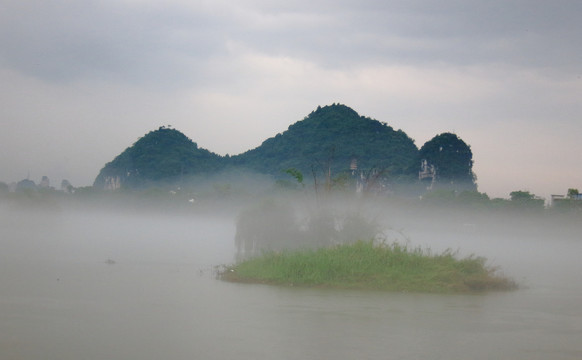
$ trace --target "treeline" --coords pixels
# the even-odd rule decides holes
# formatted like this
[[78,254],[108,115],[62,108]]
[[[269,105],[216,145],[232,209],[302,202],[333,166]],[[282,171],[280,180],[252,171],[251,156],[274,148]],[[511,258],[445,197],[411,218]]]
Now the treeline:
[[154,186],[138,189],[120,188],[111,192],[91,186],[79,187],[68,186],[58,190],[53,187],[30,186],[14,188],[0,181],[0,204],[20,206],[49,206],[69,203],[84,204],[134,205],[145,204],[153,208],[160,207],[197,209],[201,210],[210,206],[227,207],[231,204],[242,204],[254,202],[258,199],[283,197],[294,198],[304,197],[315,203],[331,198],[351,199],[355,202],[368,202],[395,207],[433,210],[467,210],[488,213],[501,213],[505,211],[524,214],[582,214],[582,198],[577,189],[569,189],[565,196],[549,201],[528,191],[520,190],[512,191],[507,198],[491,198],[485,193],[474,190],[464,190],[460,191],[443,188],[428,191],[424,189],[422,196],[412,196],[386,191],[381,187],[370,184],[366,187],[358,189],[356,184],[359,178],[336,176],[328,185],[324,180],[316,185],[310,176],[305,176],[296,169],[289,169],[283,178],[276,181],[269,177],[243,172],[223,173],[204,182],[196,182],[183,187],[173,188]]

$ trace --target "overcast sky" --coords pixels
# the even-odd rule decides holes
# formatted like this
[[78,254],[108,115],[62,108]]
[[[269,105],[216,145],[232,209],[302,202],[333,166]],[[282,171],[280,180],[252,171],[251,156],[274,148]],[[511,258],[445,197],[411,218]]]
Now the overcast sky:
[[219,154],[237,154],[259,146],[263,140],[284,131],[319,106],[340,102],[367,116],[403,130],[420,146],[442,132],[454,132],[472,147],[479,189],[493,197],[508,197],[512,190],[527,190],[544,197],[582,186],[582,0],[509,0],[402,0],[308,0],[205,1],[187,0],[110,0],[91,1],[0,0],[0,181],[11,182],[28,177],[38,183],[45,174],[58,189],[63,178],[78,186],[91,185],[100,169],[144,134],[163,125],[173,126],[204,148]]

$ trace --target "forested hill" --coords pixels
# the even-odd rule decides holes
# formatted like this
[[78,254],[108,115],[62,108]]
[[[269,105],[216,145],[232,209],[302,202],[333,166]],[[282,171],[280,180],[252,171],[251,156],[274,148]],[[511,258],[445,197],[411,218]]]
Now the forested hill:
[[309,175],[314,168],[318,171],[331,169],[333,173],[349,170],[352,160],[356,160],[358,169],[368,170],[372,168],[386,170],[390,174],[395,176],[418,173],[418,149],[411,138],[401,130],[396,131],[386,124],[360,115],[346,105],[334,104],[329,106],[319,107],[305,118],[289,126],[288,130],[264,141],[261,146],[232,158],[230,163],[264,173],[280,174],[283,169],[295,168]]
[[286,131],[264,141],[259,147],[232,157],[223,157],[201,148],[178,130],[162,127],[145,135],[110,162],[101,170],[94,183],[96,188],[115,189],[121,187],[138,187],[188,181],[194,176],[207,176],[232,167],[246,169],[278,177],[284,175],[283,170],[294,168],[309,176],[315,171],[335,176],[350,170],[350,165],[357,165],[358,170],[379,169],[391,179],[413,180],[418,177],[419,163],[419,151],[413,140],[401,130],[396,130],[384,123],[362,116],[346,105],[334,104],[318,108],[302,120],[291,125]]
[[128,187],[136,187],[147,186],[154,183],[158,184],[162,182],[172,183],[189,176],[214,172],[220,169],[224,164],[224,159],[220,156],[202,148],[179,131],[171,128],[160,127],[159,129],[148,133],[110,162],[106,164],[97,177],[94,183],[94,187],[116,189],[122,185]]

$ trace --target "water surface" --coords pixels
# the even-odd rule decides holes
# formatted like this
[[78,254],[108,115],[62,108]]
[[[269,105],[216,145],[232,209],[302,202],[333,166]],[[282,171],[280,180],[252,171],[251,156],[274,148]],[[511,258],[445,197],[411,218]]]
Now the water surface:
[[411,241],[437,249],[449,247],[486,256],[527,287],[513,292],[472,295],[438,295],[295,288],[227,283],[215,280],[210,269],[215,265],[233,262],[234,256],[234,222],[232,218],[195,215],[131,214],[112,211],[73,212],[63,211],[55,213],[3,213],[0,261],[0,359],[153,359],[448,359],[582,359],[582,285],[580,281],[582,244],[569,233],[547,239],[528,236],[488,236],[486,231],[464,230],[443,234],[410,230]]

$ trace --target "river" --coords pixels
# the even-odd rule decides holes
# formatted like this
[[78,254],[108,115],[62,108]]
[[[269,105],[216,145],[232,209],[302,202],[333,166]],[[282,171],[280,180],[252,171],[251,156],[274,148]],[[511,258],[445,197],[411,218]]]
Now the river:
[[226,283],[214,278],[211,267],[232,262],[234,258],[234,223],[233,218],[201,215],[62,210],[57,212],[2,212],[0,247],[0,358],[5,360],[152,359],[334,359],[545,359],[582,359],[582,263],[582,240],[569,233],[552,238],[490,235],[464,223],[459,232],[445,236],[434,232],[410,231],[411,242],[437,249],[450,247],[461,251],[485,256],[524,286],[517,291],[471,295],[439,295],[337,290]]

